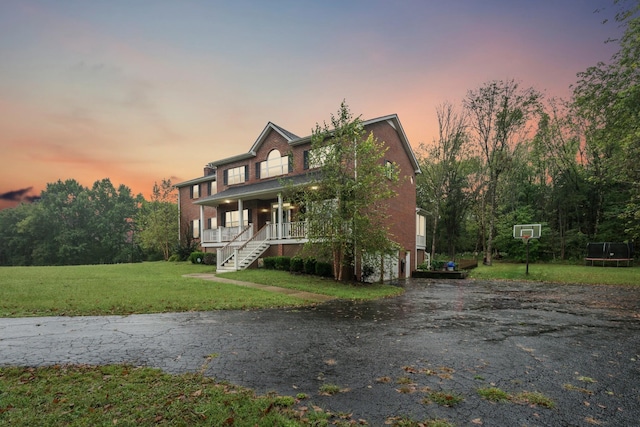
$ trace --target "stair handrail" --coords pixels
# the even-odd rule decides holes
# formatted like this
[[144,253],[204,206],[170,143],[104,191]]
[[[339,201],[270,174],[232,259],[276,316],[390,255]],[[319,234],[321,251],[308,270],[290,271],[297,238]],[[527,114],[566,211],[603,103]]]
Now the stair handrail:
[[246,247],[248,243],[255,241],[259,241],[261,243],[269,239],[268,237],[268,233],[267,232],[271,224],[267,224],[264,226],[250,238],[241,245],[242,246],[237,247],[238,251],[240,251]]
[[[257,242],[261,245],[270,239],[269,232],[271,228],[271,224],[267,224],[264,226],[248,240],[242,245],[234,250],[238,254],[251,242]],[[236,267],[240,265],[244,261],[254,255],[255,249],[246,256],[241,260],[236,258]]]
[[[217,250],[217,267],[220,267],[232,257],[236,248],[237,247],[233,245],[238,241],[249,231],[253,229],[252,224],[249,224],[239,233],[230,241],[224,246]],[[247,240],[247,241],[251,240],[251,235]]]

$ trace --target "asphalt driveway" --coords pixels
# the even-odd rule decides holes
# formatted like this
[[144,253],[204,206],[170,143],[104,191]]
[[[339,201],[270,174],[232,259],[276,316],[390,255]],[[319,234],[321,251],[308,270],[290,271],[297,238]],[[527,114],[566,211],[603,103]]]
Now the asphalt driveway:
[[[408,291],[401,297],[362,303],[332,301],[302,309],[235,311],[99,317],[63,317],[0,319],[0,365],[103,364],[124,362],[155,367],[174,373],[205,369],[206,375],[255,389],[259,393],[274,391],[285,395],[308,394],[309,402],[336,412],[352,413],[354,419],[365,418],[371,425],[380,426],[391,416],[406,416],[416,420],[443,417],[458,426],[640,426],[640,287],[535,284],[516,282],[410,280],[403,285]],[[493,404],[477,395],[478,388],[496,387],[513,395],[523,392],[539,392],[556,402],[552,409],[517,401]],[[451,408],[425,402],[434,390],[461,396],[464,400]],[[330,397],[318,393],[320,386],[329,383],[338,385],[343,391]]]

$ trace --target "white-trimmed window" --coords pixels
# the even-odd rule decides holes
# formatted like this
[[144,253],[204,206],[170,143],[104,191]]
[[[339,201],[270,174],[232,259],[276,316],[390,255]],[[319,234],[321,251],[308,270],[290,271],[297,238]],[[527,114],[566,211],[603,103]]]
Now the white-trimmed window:
[[396,163],[388,160],[385,160],[385,165],[384,163],[385,169],[385,174],[388,179],[392,179],[397,169]]
[[190,194],[192,199],[196,199],[200,197],[200,185],[198,184],[191,186],[191,194]]
[[207,220],[207,228],[210,229],[216,229],[217,227],[217,217],[212,217]]
[[195,238],[199,238],[200,236],[200,220],[198,219],[196,219],[192,221],[191,227],[192,237]]
[[426,237],[426,217],[422,215],[418,214],[416,216],[416,234],[417,236]]
[[323,166],[330,152],[334,145],[325,146],[305,151],[303,155],[304,157],[304,169],[314,169]]
[[[225,222],[224,227],[239,227],[239,211],[229,211],[225,213]],[[249,212],[246,208],[243,212],[243,227],[247,226],[249,222]]]
[[266,160],[257,164],[259,165],[256,169],[256,174],[258,178],[265,178],[283,175],[290,171],[290,160],[289,156],[282,156],[279,150],[275,149],[270,151]]
[[247,175],[248,167],[246,166],[242,166],[233,168],[224,171],[224,185],[231,185],[235,184],[244,183],[248,179]]

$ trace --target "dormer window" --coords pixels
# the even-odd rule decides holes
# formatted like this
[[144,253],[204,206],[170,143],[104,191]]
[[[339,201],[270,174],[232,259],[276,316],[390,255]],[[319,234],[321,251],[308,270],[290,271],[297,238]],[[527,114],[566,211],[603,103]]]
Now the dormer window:
[[283,175],[291,171],[291,166],[290,156],[282,156],[279,150],[275,149],[270,151],[266,160],[256,164],[256,178],[265,178]]

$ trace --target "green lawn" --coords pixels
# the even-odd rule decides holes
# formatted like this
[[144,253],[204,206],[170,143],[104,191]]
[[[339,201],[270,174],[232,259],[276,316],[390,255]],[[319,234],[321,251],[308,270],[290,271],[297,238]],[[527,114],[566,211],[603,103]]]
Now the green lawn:
[[529,275],[526,275],[526,264],[519,264],[495,262],[492,266],[481,265],[470,271],[470,278],[483,279],[528,280],[535,281],[561,283],[594,284],[617,285],[635,285],[640,286],[640,266],[630,267],[602,267],[579,265],[553,264],[529,264]]
[[195,311],[226,309],[241,309],[300,305],[305,302],[299,299],[280,294],[192,278],[183,278],[183,274],[198,272],[213,272],[216,268],[188,263],[153,262],[133,264],[43,267],[0,267],[0,317],[10,317],[64,315],[68,316]]
[[29,368],[0,368],[0,425],[23,426],[157,426],[277,426],[328,425],[331,415],[318,408],[311,410],[296,409],[300,402],[292,397],[275,395],[257,396],[251,390],[227,384],[220,384],[200,374],[170,375],[156,369],[136,367],[124,365],[91,367],[82,365]]
[[[215,267],[185,263],[154,262],[131,264],[47,267],[0,267],[0,317],[15,317],[61,315],[69,316],[196,311],[227,309],[248,309],[305,305],[308,301],[277,293],[181,276],[185,274],[197,272],[215,272]],[[227,276],[243,280],[286,286],[308,291],[333,295],[339,298],[360,299],[376,298],[401,292],[400,288],[389,286],[355,287],[309,276],[296,276],[283,272],[257,270],[253,272],[242,272]]]
[[249,269],[240,271],[220,274],[220,277],[243,281],[294,289],[328,295],[334,296],[341,299],[345,299],[366,300],[398,295],[403,292],[402,288],[395,286],[379,284],[363,284],[343,283],[337,282],[330,278],[324,278],[297,274],[293,274],[283,271],[256,269]]

